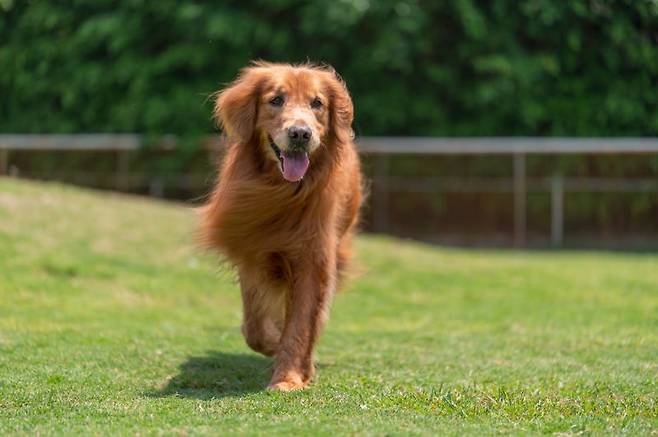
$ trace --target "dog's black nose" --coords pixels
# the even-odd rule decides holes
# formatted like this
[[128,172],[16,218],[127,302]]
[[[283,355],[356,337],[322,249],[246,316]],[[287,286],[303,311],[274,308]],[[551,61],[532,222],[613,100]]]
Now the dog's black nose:
[[312,136],[312,132],[310,128],[306,126],[293,126],[288,129],[288,135],[290,140],[290,144],[294,146],[306,146]]

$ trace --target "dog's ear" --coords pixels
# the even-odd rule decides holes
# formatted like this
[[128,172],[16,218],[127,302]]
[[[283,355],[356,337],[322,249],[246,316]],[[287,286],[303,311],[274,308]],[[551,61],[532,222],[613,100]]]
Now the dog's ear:
[[255,67],[249,67],[242,70],[237,79],[224,89],[218,93],[215,101],[214,114],[215,120],[228,136],[246,142],[250,140],[253,134],[257,111],[257,100],[261,90],[263,80],[265,76],[263,68]]
[[337,73],[333,70],[329,72],[330,76],[329,81],[329,87],[331,99],[330,104],[330,122],[331,130],[334,136],[339,142],[343,143],[351,141],[355,137],[352,129],[353,115],[353,104],[351,98],[344,82]]

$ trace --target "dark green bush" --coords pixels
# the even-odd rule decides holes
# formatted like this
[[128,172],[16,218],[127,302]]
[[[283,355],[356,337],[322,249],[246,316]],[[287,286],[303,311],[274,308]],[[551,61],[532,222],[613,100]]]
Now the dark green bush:
[[650,0],[454,0],[318,0],[204,1],[86,0],[76,1],[0,0],[0,132],[164,132],[186,134],[212,131],[207,96],[235,75],[236,71],[253,58],[297,62],[309,59],[333,64],[347,80],[358,108],[356,126],[360,134],[449,135],[658,135],[658,3]]

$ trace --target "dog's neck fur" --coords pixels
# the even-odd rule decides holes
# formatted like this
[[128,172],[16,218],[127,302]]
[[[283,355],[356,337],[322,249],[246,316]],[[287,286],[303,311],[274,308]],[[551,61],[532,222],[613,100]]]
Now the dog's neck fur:
[[[305,239],[314,233],[305,228],[333,222],[329,218],[336,213],[336,197],[331,195],[340,180],[340,160],[326,154],[341,152],[338,145],[322,146],[312,157],[311,167],[302,182],[287,182],[282,176],[274,161],[264,158],[258,144],[235,142],[229,145],[223,161],[218,184],[209,203],[213,208],[212,213],[206,215],[206,229],[211,230],[205,237],[212,245],[223,248],[228,256],[240,257],[242,247],[256,246],[273,250],[288,250],[292,252],[303,252],[310,242]],[[280,237],[298,233],[302,237],[281,242]],[[227,234],[221,230],[232,230]]]

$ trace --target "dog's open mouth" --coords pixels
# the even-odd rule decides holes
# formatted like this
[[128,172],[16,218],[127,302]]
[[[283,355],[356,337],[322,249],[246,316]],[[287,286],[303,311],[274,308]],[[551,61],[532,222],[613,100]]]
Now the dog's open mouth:
[[282,151],[274,142],[270,137],[269,139],[271,148],[272,148],[280,162],[280,169],[284,178],[291,182],[296,182],[302,179],[308,168],[310,162],[307,152],[299,151]]

